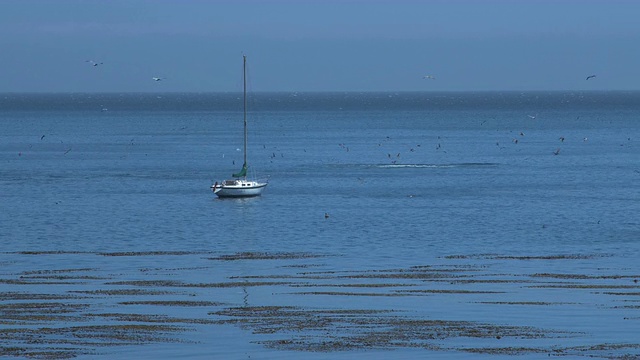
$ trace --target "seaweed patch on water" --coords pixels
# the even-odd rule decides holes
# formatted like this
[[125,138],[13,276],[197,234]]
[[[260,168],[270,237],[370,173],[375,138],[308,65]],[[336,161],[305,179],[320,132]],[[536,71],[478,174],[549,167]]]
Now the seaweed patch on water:
[[26,255],[64,255],[83,254],[87,254],[90,252],[76,251],[62,251],[56,250],[54,251],[25,251],[13,252],[11,253]]
[[25,275],[20,277],[20,279],[25,279],[48,280],[58,280],[62,281],[67,280],[103,280],[108,278],[98,276],[82,275],[72,276],[74,275],[56,275],[50,274],[52,275]]
[[461,348],[460,350],[465,352],[477,354],[498,355],[502,355],[515,356],[528,354],[543,353],[550,353],[549,349],[540,348],[522,347],[488,347],[484,348]]
[[27,300],[31,301],[38,300],[62,300],[81,299],[85,297],[71,295],[43,294],[39,293],[14,292],[4,292],[0,294],[0,301],[23,300]]
[[[0,322],[3,326],[0,330],[0,337],[7,346],[0,346],[0,357],[10,356],[45,359],[65,359],[94,353],[97,348],[127,345],[143,345],[153,343],[184,343],[189,341],[178,335],[183,332],[191,330],[191,326],[213,324],[212,320],[205,318],[181,318],[160,314],[112,313],[90,313],[96,307],[94,302],[59,301],[61,300],[92,299],[88,297],[53,295],[44,295],[14,292],[1,293],[2,298],[11,302],[0,304]],[[128,302],[133,305],[195,306],[220,306],[221,303],[206,301],[176,301],[152,301]],[[98,291],[89,291],[86,293],[102,293]],[[33,301],[37,298],[44,301]]]
[[369,349],[426,348],[435,349],[439,348],[439,341],[451,338],[483,338],[488,339],[505,338],[536,339],[560,335],[550,331],[524,326],[506,326],[468,321],[459,321],[420,319],[400,316],[398,312],[361,309],[353,310],[320,309],[314,310],[292,307],[268,306],[264,307],[237,307],[227,309],[210,314],[225,318],[218,321],[223,324],[235,324],[256,334],[278,334],[282,338],[257,341],[268,347],[280,350],[313,351],[322,352]]
[[90,307],[88,304],[79,304],[55,302],[18,302],[14,303],[0,304],[0,323],[6,324],[19,325],[36,324],[46,322],[62,322],[77,321],[83,317],[77,313]]
[[168,291],[155,290],[137,289],[112,289],[108,290],[73,290],[68,292],[75,293],[91,295],[96,295],[119,296],[146,296],[153,295],[151,296],[163,295],[167,295],[176,294],[176,292]]
[[407,287],[416,286],[415,284],[397,283],[361,283],[339,284],[333,284],[324,283],[320,284],[292,284],[291,287],[326,287],[349,288],[380,288],[403,287]]
[[183,327],[174,325],[156,324],[115,324],[113,325],[94,325],[57,327],[53,328],[43,327],[35,329],[0,329],[1,336],[8,341],[32,344],[60,344],[80,346],[107,346],[136,345],[159,342],[184,342],[170,335],[187,330]]
[[53,285],[76,284],[81,282],[64,281],[60,280],[61,281],[55,281],[49,280],[45,281],[33,279],[23,277],[19,279],[0,279],[0,284],[15,285]]
[[[640,359],[640,344],[634,343],[617,343],[615,344],[607,343],[585,346],[570,347],[555,349],[556,355],[569,356],[582,356],[594,358],[621,359],[627,360],[628,359]],[[623,351],[626,353],[621,353]]]
[[[586,255],[510,256],[491,254],[463,256],[407,267],[363,269],[341,269],[334,264],[320,265],[314,259],[325,255],[288,252],[245,252],[209,258],[220,253],[158,251],[96,253],[105,268],[33,269],[16,262],[14,273],[6,269],[0,283],[7,292],[0,292],[0,337],[3,341],[0,356],[51,359],[79,357],[104,351],[107,356],[115,350],[109,348],[123,345],[140,346],[157,343],[191,344],[190,332],[221,325],[236,326],[251,333],[250,341],[272,349],[317,352],[414,349],[505,356],[549,354],[555,356],[576,356],[614,358],[638,358],[640,347],[632,336],[622,334],[618,344],[593,345],[592,339],[611,330],[589,329],[567,325],[562,316],[538,321],[535,314],[543,314],[553,306],[564,306],[561,313],[572,316],[590,306],[596,312],[603,308],[633,325],[639,318],[634,316],[640,287],[632,267],[620,268],[608,260],[606,266]],[[602,301],[560,302],[578,298],[586,292]],[[519,266],[521,260],[565,260],[565,263],[531,262]],[[233,260],[264,261],[256,266]],[[148,256],[132,266],[132,256]],[[59,261],[54,264],[78,264],[87,262]],[[563,346],[567,337],[571,338],[571,349]],[[45,258],[40,267],[54,262]],[[554,323],[567,331],[556,331]],[[612,302],[625,302],[613,308]]]
[[69,313],[74,312],[80,309],[89,307],[89,304],[76,304],[56,302],[19,302],[17,303],[0,304],[0,314],[4,315],[16,313],[31,313],[35,312],[40,313]]
[[18,357],[36,359],[68,359],[75,358],[82,355],[89,355],[93,353],[91,351],[81,350],[76,348],[52,347],[44,349],[21,347],[8,347],[0,346],[0,357]]
[[144,305],[163,306],[186,307],[215,307],[224,305],[224,303],[215,302],[209,301],[181,301],[177,300],[173,301],[153,301],[128,301],[118,303],[124,305]]
[[480,301],[482,302],[475,302],[481,304],[504,305],[517,305],[538,306],[542,306],[563,305],[574,305],[577,303],[559,302],[555,302],[533,301]]
[[321,264],[290,264],[292,265],[286,265],[281,267],[284,268],[296,268],[305,269],[309,268],[325,266]]
[[610,295],[614,295],[631,296],[640,296],[640,292],[603,292],[603,294]]
[[595,290],[600,289],[639,289],[640,285],[636,286],[632,285],[611,285],[589,284],[548,284],[546,285],[537,285],[527,286],[530,288],[539,288],[562,289],[591,289]]
[[493,254],[473,254],[469,255],[452,255],[444,256],[445,259],[464,259],[487,260],[581,260],[612,256],[608,254],[567,254],[545,255],[540,255],[536,256],[532,255],[524,256],[517,256]]
[[605,279],[607,280],[612,279],[635,279],[640,278],[640,275],[596,275],[574,274],[547,273],[536,273],[531,275],[533,277],[545,278],[564,279],[584,280],[601,279]]
[[409,269],[400,269],[382,270],[370,271],[352,274],[342,275],[338,278],[357,279],[403,279],[426,280],[442,279],[461,278],[467,277],[467,275],[463,275],[457,274],[457,271],[451,273],[443,270],[435,271],[429,268],[411,268]]
[[190,324],[211,324],[214,322],[208,319],[180,318],[157,314],[146,314],[124,313],[105,313],[101,314],[89,314],[89,316],[107,318],[121,322],[152,323],[173,324],[177,323]]
[[404,293],[419,294],[500,294],[507,293],[504,291],[498,291],[476,290],[456,290],[434,289],[426,289],[422,290],[399,290],[398,292]]
[[121,285],[145,287],[165,287],[188,288],[227,288],[244,287],[267,286],[281,286],[291,284],[287,282],[232,282],[210,283],[186,283],[181,281],[165,280],[135,280],[133,281],[129,281],[109,282],[108,285]]
[[234,254],[228,255],[224,255],[207,259],[212,260],[231,261],[244,260],[281,260],[304,259],[327,257],[323,255],[308,253],[286,252],[241,252]]
[[[0,329],[0,337],[12,347],[0,347],[0,357],[11,356],[45,359],[65,359],[93,353],[96,348],[129,345],[141,345],[153,343],[181,343],[188,342],[177,335],[190,329],[184,325],[203,324],[211,324],[208,319],[184,319],[155,314],[76,314],[65,317],[45,314],[54,306],[58,307],[54,312],[75,312],[88,308],[83,305],[75,307],[65,303],[62,310],[57,303],[48,308],[39,304],[26,306],[27,310],[18,315],[23,319],[25,323],[13,325],[37,324],[45,322],[54,326],[37,326],[6,328]],[[101,318],[120,323],[94,325],[92,324],[71,326],[67,324],[91,321],[96,318]],[[6,311],[1,317],[7,318]],[[21,306],[15,303],[13,307]]]
[[298,277],[310,280],[332,280],[339,279],[362,280],[382,280],[388,283],[394,280],[416,280],[417,282],[432,281],[448,281],[452,279],[461,279],[473,277],[486,266],[463,265],[463,266],[454,265],[445,267],[439,266],[413,266],[409,268],[401,269],[366,270],[358,271],[329,271],[301,272],[297,274]]
[[92,268],[74,268],[72,269],[67,269],[45,270],[40,270],[26,271],[22,272],[22,275],[28,276],[29,275],[36,275],[59,274],[65,273],[84,272],[88,272],[95,271],[98,269]]
[[454,279],[449,282],[452,284],[520,284],[535,283],[531,280],[521,279]]
[[304,295],[318,295],[341,296],[350,296],[373,297],[395,297],[408,296],[412,296],[412,294],[406,294],[394,292],[390,293],[361,292],[349,292],[327,291],[314,291],[310,292],[295,292],[291,294]]

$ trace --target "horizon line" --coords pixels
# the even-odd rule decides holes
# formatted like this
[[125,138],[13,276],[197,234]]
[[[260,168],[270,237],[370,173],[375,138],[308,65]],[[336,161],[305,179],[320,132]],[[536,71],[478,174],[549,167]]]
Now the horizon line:
[[[542,93],[540,92],[553,93],[582,92],[586,93],[605,92],[640,92],[640,89],[573,89],[551,90],[281,90],[251,91],[251,93],[258,94],[282,93],[293,94],[305,93],[309,94],[350,93],[383,93],[387,94],[392,93]],[[233,91],[0,91],[1,95],[16,94],[114,94],[231,94],[242,93],[242,91],[235,90]]]

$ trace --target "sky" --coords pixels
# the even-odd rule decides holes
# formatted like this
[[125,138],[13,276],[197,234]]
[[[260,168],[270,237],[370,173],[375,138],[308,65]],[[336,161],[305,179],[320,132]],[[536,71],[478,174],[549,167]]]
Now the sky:
[[640,0],[272,0],[0,0],[0,92],[213,92],[242,91],[242,54],[247,56],[250,91],[451,91],[640,90]]

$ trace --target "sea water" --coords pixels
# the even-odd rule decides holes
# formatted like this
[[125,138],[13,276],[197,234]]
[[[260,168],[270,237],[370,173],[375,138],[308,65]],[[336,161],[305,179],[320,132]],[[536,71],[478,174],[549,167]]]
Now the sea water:
[[[209,187],[242,168],[242,94],[4,94],[0,96],[0,285],[4,317],[10,317],[6,306],[26,301],[5,294],[57,294],[62,296],[118,287],[117,281],[170,280],[193,285],[271,279],[281,284],[239,287],[188,287],[154,299],[195,298],[220,304],[203,307],[173,308],[131,303],[132,297],[93,296],[75,300],[85,306],[78,324],[98,324],[95,313],[159,313],[194,319],[220,320],[219,310],[239,306],[288,306],[307,309],[368,309],[400,311],[410,319],[434,319],[532,327],[569,334],[539,341],[513,337],[508,342],[481,344],[471,336],[442,337],[422,347],[411,344],[314,351],[264,345],[273,337],[305,342],[294,333],[261,334],[256,328],[234,324],[193,324],[173,342],[154,341],[113,345],[66,345],[72,354],[112,357],[184,358],[385,357],[424,357],[476,358],[473,347],[559,349],[578,357],[638,354],[640,326],[636,280],[640,275],[640,92],[563,92],[399,93],[258,93],[251,96],[248,114],[248,162],[251,174],[270,181],[262,196],[248,199],[217,199]],[[387,287],[360,290],[352,283],[390,271],[401,290],[433,290],[425,297]],[[452,271],[445,284],[416,279],[404,280],[396,274],[421,267],[443,267]],[[466,277],[496,280],[483,287],[481,280],[468,285],[477,295],[442,292],[455,285],[454,268]],[[0,329],[68,326],[66,320],[32,321],[0,324]],[[86,275],[61,277],[54,281],[38,281],[32,274],[78,274]],[[14,338],[2,346],[30,349],[33,345],[23,338]],[[597,352],[594,347],[604,344],[634,344]],[[65,347],[52,341],[40,348]],[[336,329],[324,329],[332,340]],[[507,356],[485,352],[482,357]],[[315,291],[324,285],[332,291]],[[533,358],[541,353],[524,352]]]

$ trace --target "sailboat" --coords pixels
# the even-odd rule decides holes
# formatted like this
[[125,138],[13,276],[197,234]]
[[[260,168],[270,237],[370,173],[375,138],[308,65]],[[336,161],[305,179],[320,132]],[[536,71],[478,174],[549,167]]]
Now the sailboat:
[[243,107],[244,129],[243,165],[241,170],[237,173],[232,174],[233,179],[225,180],[220,183],[216,182],[211,186],[213,193],[220,197],[252,197],[261,195],[268,183],[267,181],[247,179],[248,166],[247,163],[247,141],[248,137],[247,124],[247,101],[246,78],[246,55],[243,55],[243,94],[244,98]]

